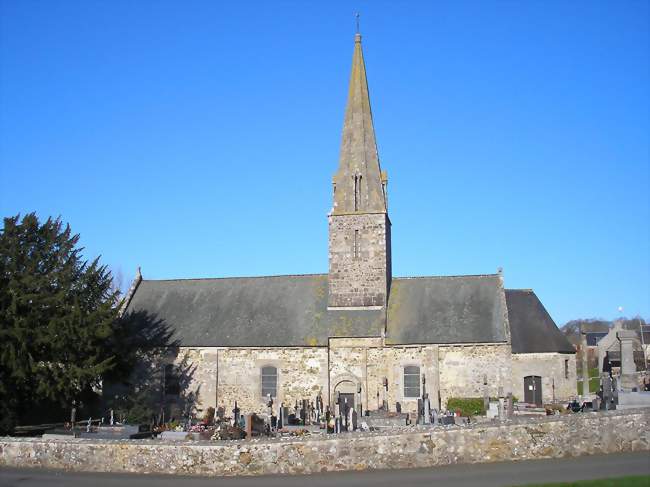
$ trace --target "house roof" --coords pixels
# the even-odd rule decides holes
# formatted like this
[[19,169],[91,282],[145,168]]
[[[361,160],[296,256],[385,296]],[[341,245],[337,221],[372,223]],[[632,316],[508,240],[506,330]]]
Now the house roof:
[[556,325],[538,298],[532,290],[505,290],[513,353],[539,353],[548,352],[575,353],[575,349]]
[[598,342],[609,333],[607,332],[587,332],[586,335],[585,333],[586,337],[587,346],[597,346]]
[[500,275],[442,277],[396,278],[392,280],[388,310],[327,310],[327,274],[312,275],[178,280],[142,280],[132,294],[125,312],[145,312],[165,323],[173,333],[173,339],[186,346],[325,346],[329,337],[356,337],[381,336],[386,322],[386,343],[394,344],[507,342],[508,334],[505,319],[506,313]]

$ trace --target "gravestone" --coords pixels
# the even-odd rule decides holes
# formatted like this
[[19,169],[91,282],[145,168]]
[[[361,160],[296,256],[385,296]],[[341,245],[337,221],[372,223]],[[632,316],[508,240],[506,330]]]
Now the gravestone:
[[428,393],[425,393],[424,396],[423,403],[424,401],[423,410],[424,424],[427,425],[431,424],[431,414],[430,403],[428,395]]
[[234,426],[238,425],[240,422],[240,409],[237,404],[237,401],[235,401],[233,411],[232,409],[233,414],[233,418]]
[[507,417],[512,417],[514,414],[514,401],[512,392],[507,393],[506,406],[506,413]]
[[223,406],[219,406],[217,409],[216,413],[217,417],[219,420],[223,420],[225,415],[225,409]]
[[455,424],[455,420],[454,416],[444,416],[440,419],[443,420],[440,422],[444,425],[453,425]]
[[612,383],[612,379],[608,372],[601,375],[601,384],[603,404],[601,408],[605,410],[615,409],[613,390]]

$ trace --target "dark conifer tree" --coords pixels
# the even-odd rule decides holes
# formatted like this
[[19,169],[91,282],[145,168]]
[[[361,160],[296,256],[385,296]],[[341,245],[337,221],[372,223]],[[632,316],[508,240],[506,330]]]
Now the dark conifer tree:
[[69,408],[73,401],[78,402],[92,395],[92,391],[101,385],[102,377],[114,370],[120,361],[114,336],[119,294],[111,288],[112,278],[106,266],[100,264],[98,259],[89,262],[83,259],[78,243],[80,237],[58,219],[49,219],[41,224],[33,212],[20,220],[19,216],[5,218],[0,238],[0,430],[9,431],[15,423],[52,419],[43,413],[48,410],[62,420],[61,413]]

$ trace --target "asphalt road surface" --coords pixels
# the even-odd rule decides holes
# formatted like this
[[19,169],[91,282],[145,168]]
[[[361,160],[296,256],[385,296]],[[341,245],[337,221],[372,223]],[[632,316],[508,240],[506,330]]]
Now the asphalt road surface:
[[361,486],[384,487],[430,486],[459,487],[477,486],[486,487],[521,485],[528,483],[555,482],[637,475],[650,475],[650,452],[589,456],[567,459],[534,460],[528,461],[465,465],[458,465],[421,469],[329,473],[304,476],[222,477],[196,477],[98,473],[75,473],[35,469],[0,469],[0,487],[76,487],[80,486],[103,487],[132,486],[137,487],[201,487],[205,486],[242,487],[247,486],[262,487],[326,487]]

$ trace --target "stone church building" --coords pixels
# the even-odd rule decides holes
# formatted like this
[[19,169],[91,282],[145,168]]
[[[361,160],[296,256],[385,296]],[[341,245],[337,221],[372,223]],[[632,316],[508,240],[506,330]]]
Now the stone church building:
[[333,206],[329,216],[329,269],[327,274],[205,279],[146,280],[138,273],[123,308],[126,313],[143,311],[165,322],[179,346],[171,352],[177,362],[183,358],[194,366],[190,387],[196,391],[199,409],[223,405],[228,412],[236,399],[244,412],[265,411],[267,393],[287,405],[322,394],[325,405],[332,405],[338,392],[365,409],[377,409],[385,399],[392,411],[399,401],[404,411],[414,411],[425,386],[433,407],[444,407],[450,397],[482,397],[487,387],[491,397],[511,392],[521,401],[536,402],[567,399],[576,394],[576,354],[532,290],[504,289],[503,274],[417,277],[392,277],[391,228],[387,202],[387,175],[380,166],[376,143],[360,35],[356,35],[338,170],[333,178]]

